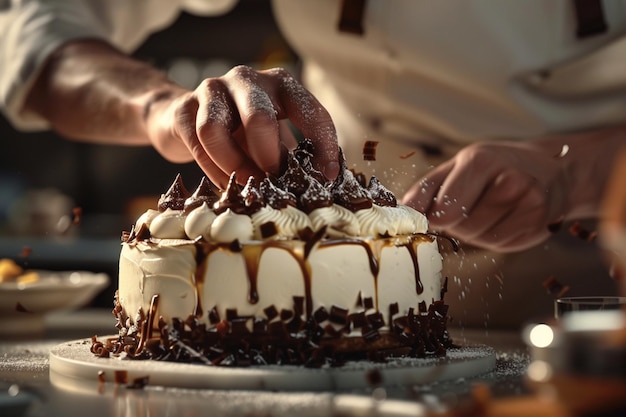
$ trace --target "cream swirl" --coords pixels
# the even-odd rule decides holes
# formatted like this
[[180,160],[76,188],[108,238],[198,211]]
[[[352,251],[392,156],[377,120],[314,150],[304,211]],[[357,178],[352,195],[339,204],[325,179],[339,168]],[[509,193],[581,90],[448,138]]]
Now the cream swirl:
[[375,237],[388,235],[393,236],[397,234],[397,228],[393,213],[391,213],[383,207],[374,204],[371,208],[359,210],[355,214],[359,222],[362,236],[370,236]]
[[194,209],[188,214],[184,224],[184,229],[187,236],[191,239],[195,239],[201,236],[208,240],[210,236],[210,229],[211,225],[217,216],[213,210],[208,206],[207,202],[203,202],[202,205]]
[[263,237],[260,229],[262,225],[272,222],[276,226],[277,234],[272,238],[285,238],[289,239],[297,237],[299,232],[307,227],[312,228],[311,220],[305,213],[292,206],[288,205],[283,209],[275,209],[268,206],[264,207],[252,215],[252,223],[254,227],[254,238],[261,240]]
[[144,224],[149,227],[154,218],[158,216],[160,214],[158,210],[150,209],[149,209],[141,215],[136,221],[134,228],[136,231],[140,229],[141,225]]
[[185,239],[186,235],[184,229],[185,217],[182,210],[175,210],[168,208],[154,217],[150,223],[149,229],[152,236],[162,239]]
[[253,227],[251,219],[249,216],[242,214],[238,214],[234,212],[229,208],[217,216],[210,227],[210,236],[212,240],[222,243],[229,243],[237,240],[240,242],[245,242],[251,240],[253,236]]
[[314,230],[318,230],[327,225],[328,235],[334,237],[355,237],[360,235],[360,227],[359,222],[355,214],[351,211],[334,203],[332,206],[319,208],[312,211],[309,216]]
[[402,217],[402,223],[406,222],[408,229],[403,229],[404,231],[400,230],[400,224],[399,227],[399,233],[428,233],[428,221],[425,215],[411,207],[404,205],[398,205],[395,209],[402,211],[405,213]]

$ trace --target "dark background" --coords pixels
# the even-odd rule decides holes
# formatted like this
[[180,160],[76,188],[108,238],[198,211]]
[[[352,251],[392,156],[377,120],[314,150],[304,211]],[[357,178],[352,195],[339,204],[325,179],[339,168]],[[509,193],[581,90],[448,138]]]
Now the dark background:
[[[109,273],[112,286],[94,302],[98,305],[111,305],[113,291],[117,286],[117,267],[120,234],[134,222],[137,212],[167,190],[177,173],[181,174],[187,187],[193,191],[203,174],[195,163],[173,164],[165,160],[152,147],[135,147],[95,145],[65,140],[53,132],[24,133],[15,129],[0,115],[0,135],[3,145],[0,157],[0,257],[13,258],[25,267],[64,270],[84,269]],[[268,0],[244,0],[226,15],[214,17],[200,17],[184,14],[170,27],[153,35],[135,52],[135,56],[166,70],[182,65],[213,76],[221,75],[232,66],[244,64],[259,68],[282,66],[295,72],[297,60],[276,27]],[[71,200],[71,206],[82,208],[81,223],[63,231],[42,227],[29,230],[15,230],[16,204],[31,193],[45,190],[63,195]],[[201,77],[191,76],[179,81],[195,86]],[[22,256],[24,246],[31,252],[27,257]],[[41,213],[31,214],[38,219],[46,215]],[[64,209],[71,216],[71,209]]]

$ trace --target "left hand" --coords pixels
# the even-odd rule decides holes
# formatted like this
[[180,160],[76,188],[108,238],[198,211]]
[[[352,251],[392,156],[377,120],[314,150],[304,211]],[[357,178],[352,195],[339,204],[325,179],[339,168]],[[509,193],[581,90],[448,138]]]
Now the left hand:
[[494,142],[474,144],[463,149],[452,159],[435,168],[408,192],[404,199],[404,203],[412,206],[428,215],[431,229],[448,234],[470,244],[502,252],[522,250],[535,245],[550,237],[549,224],[563,219],[568,211],[568,196],[572,187],[562,158],[557,157],[558,153],[532,142]]

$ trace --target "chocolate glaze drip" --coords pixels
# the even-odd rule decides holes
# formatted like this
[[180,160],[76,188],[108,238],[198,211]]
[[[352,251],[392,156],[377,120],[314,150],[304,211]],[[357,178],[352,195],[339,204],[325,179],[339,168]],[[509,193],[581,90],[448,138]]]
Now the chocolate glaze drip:
[[362,187],[356,179],[351,171],[347,169],[346,162],[341,152],[341,168],[338,176],[332,185],[331,190],[335,203],[355,212],[359,210],[371,208],[373,204],[372,198],[367,190]]
[[398,205],[397,200],[394,194],[381,184],[377,177],[371,176],[369,184],[367,188],[372,198],[374,203],[380,206],[395,207]]
[[247,210],[244,198],[241,193],[242,189],[237,183],[235,173],[233,172],[230,177],[226,190],[222,194],[221,198],[214,205],[216,214],[220,214],[229,209],[238,214],[246,214]]
[[220,197],[215,191],[215,187],[207,178],[203,176],[198,186],[192,195],[185,200],[184,205],[184,212],[187,214],[196,208],[201,206],[203,203],[207,203],[208,207],[212,208],[214,204],[218,201]]
[[251,215],[257,212],[266,205],[265,201],[253,177],[249,177],[247,182],[241,193],[243,197],[246,209],[246,214]]
[[289,205],[295,207],[297,206],[297,200],[295,195],[276,186],[272,180],[268,177],[263,179],[260,186],[260,190],[268,205],[275,209],[284,209]]
[[173,210],[183,210],[186,199],[191,195],[184,185],[180,174],[177,174],[175,180],[166,193],[161,196],[158,202],[158,208],[159,212],[163,212],[169,208]]

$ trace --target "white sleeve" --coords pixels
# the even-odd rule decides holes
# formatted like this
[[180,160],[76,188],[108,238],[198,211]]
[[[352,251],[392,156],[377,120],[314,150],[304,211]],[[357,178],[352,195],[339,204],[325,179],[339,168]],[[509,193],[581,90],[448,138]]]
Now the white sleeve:
[[[22,111],[24,98],[49,54],[61,45],[69,40],[81,38],[97,38],[105,40],[126,52],[130,52],[137,48],[150,34],[173,23],[188,0],[9,0],[0,2],[0,109],[15,128],[23,130],[37,130],[49,128],[47,122],[36,115]],[[235,1],[212,0],[205,3],[204,14],[217,14],[227,12]]]

